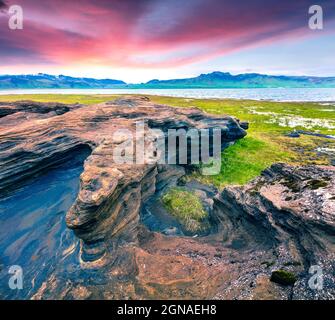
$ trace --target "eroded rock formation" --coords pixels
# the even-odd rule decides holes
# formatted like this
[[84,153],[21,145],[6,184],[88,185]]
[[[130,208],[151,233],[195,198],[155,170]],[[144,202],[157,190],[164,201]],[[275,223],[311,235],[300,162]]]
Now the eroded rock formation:
[[[275,164],[264,171],[260,177],[243,187],[228,187],[215,199],[216,216],[219,220],[224,241],[234,245],[234,243],[243,247],[267,247],[275,250],[275,257],[264,263],[271,264],[272,269],[290,269],[302,276],[293,288],[292,298],[307,298],[316,297],[333,299],[335,295],[335,200],[335,167],[316,166],[294,167],[283,164]],[[324,290],[311,290],[308,281],[319,267],[323,274],[323,284]],[[308,269],[314,265],[314,271]]]
[[[93,151],[84,163],[84,170],[80,179],[80,190],[76,201],[67,215],[67,224],[83,242],[82,257],[83,261],[92,261],[101,258],[107,250],[111,251],[116,245],[137,241],[137,229],[139,222],[139,210],[142,202],[155,192],[157,186],[171,179],[173,175],[182,175],[183,171],[172,166],[158,165],[154,152],[154,137],[148,133],[147,128],[160,129],[166,133],[168,129],[203,129],[220,128],[221,134],[222,150],[232,142],[245,136],[246,125],[231,117],[215,117],[204,113],[198,109],[180,108],[152,104],[145,98],[130,98],[92,106],[65,106],[57,104],[44,105],[27,102],[1,106],[1,112],[8,115],[0,119],[0,191],[4,192],[15,186],[25,178],[39,174],[49,167],[63,161],[67,155],[83,145],[88,145]],[[117,146],[129,141],[129,133],[135,138],[126,148],[132,156],[137,150],[137,143],[140,139],[146,153],[140,163],[115,163],[114,151]],[[143,132],[145,139],[138,135],[137,122],[145,121]],[[16,125],[8,125],[9,121],[19,119]]]
[[[85,162],[77,198],[67,215],[67,224],[81,240],[81,245],[74,241],[61,255],[60,262],[44,282],[30,290],[26,298],[41,299],[135,299],[166,298],[187,299],[191,298],[240,299],[335,299],[334,273],[335,197],[335,168],[313,166],[299,167],[277,164],[264,171],[261,176],[243,187],[229,187],[214,196],[211,204],[212,215],[216,225],[215,232],[207,236],[195,238],[165,235],[150,231],[140,223],[140,207],[150,198],[169,184],[175,184],[185,173],[185,166],[156,164],[150,151],[143,164],[119,164],[114,162],[113,149],[130,139],[127,135],[118,135],[116,140],[113,133],[122,128],[134,133],[137,120],[149,119],[147,126],[165,131],[169,128],[197,129],[219,127],[222,135],[222,148],[245,135],[246,124],[230,117],[215,117],[205,114],[197,109],[184,109],[155,105],[144,98],[131,98],[93,106],[68,106],[65,113],[60,114],[50,111],[42,114],[25,111],[15,104],[0,107],[12,111],[0,119],[0,191],[3,195],[19,185],[23,180],[42,173],[50,167],[56,165],[83,146],[89,146],[92,152]],[[283,270],[294,275],[294,285],[283,285],[270,281],[272,271]],[[309,283],[311,266],[319,266],[322,271],[322,288],[312,288]],[[148,136],[145,142],[147,151],[153,149],[153,136]],[[15,122],[15,117],[20,119],[15,127],[9,124]],[[192,184],[189,188],[195,192],[196,184]]]
[[[82,266],[81,271],[67,272],[65,278],[62,266],[40,289],[34,296],[35,299],[44,298],[52,298],[87,299],[91,298],[108,299],[128,298],[133,299],[167,298],[186,299],[194,298],[235,299],[335,299],[334,268],[334,219],[335,171],[333,167],[294,167],[282,164],[277,164],[264,171],[260,177],[243,187],[230,187],[215,196],[213,210],[217,220],[218,231],[208,236],[197,238],[170,236],[149,232],[143,225],[139,229],[139,243],[133,243],[117,248],[109,258],[108,263],[96,267],[99,274]],[[285,269],[295,280],[291,285],[283,285],[271,281],[272,272]],[[322,270],[322,288],[311,287],[310,278],[317,273],[309,273],[311,266],[316,266]]]

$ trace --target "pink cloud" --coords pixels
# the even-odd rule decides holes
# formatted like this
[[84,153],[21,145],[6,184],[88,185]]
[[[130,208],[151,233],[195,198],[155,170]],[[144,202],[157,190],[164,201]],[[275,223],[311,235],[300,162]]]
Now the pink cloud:
[[[309,1],[280,1],[270,0],[266,2],[258,0],[252,1],[215,0],[161,1],[155,0],[137,1],[133,0],[107,1],[30,0],[21,1],[15,0],[16,5],[21,3],[24,10],[25,17],[23,30],[9,30],[7,26],[8,17],[4,15],[0,16],[0,65],[31,64],[54,64],[58,65],[89,64],[123,67],[166,67],[183,65],[218,55],[222,55],[245,48],[270,43],[279,39],[290,39],[303,36],[307,26]],[[335,14],[335,1],[321,1],[329,11],[327,19],[333,19]]]

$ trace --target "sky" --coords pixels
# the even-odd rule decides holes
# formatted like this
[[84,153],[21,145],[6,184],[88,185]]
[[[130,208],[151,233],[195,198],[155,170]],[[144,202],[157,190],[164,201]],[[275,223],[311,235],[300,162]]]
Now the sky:
[[[109,78],[123,80],[129,83],[137,83],[155,79],[185,78],[215,71],[231,72],[233,74],[254,72],[267,74],[335,76],[335,0],[199,0],[38,0],[0,0],[0,74],[34,74],[38,73],[61,74],[79,77]],[[322,5],[324,16],[324,28],[320,30],[311,30],[308,26],[309,15],[308,10],[312,4]],[[23,10],[23,30],[11,30],[8,26],[9,15],[8,8],[12,5],[20,5]]]

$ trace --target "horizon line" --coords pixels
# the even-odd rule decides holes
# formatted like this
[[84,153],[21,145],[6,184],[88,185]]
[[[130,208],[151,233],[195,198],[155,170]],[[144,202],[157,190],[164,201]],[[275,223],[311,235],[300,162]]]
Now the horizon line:
[[149,80],[145,82],[127,82],[123,80],[114,78],[107,78],[105,77],[101,78],[86,76],[83,77],[70,75],[60,74],[44,73],[44,72],[20,74],[0,74],[0,77],[7,76],[35,76],[42,75],[58,77],[62,76],[72,78],[83,79],[106,80],[110,80],[121,81],[128,85],[145,84],[151,81],[157,80],[160,81],[179,80],[196,78],[202,75],[208,75],[216,73],[228,74],[235,77],[241,75],[259,75],[273,77],[282,77],[315,78],[323,79],[326,78],[335,78],[335,75],[327,76],[320,76],[301,74],[303,75],[276,74],[272,74],[253,72],[237,73],[226,71],[220,71],[216,70],[214,71],[210,71],[206,73],[201,73],[197,75],[193,76],[176,78],[172,78],[164,79],[154,78]]

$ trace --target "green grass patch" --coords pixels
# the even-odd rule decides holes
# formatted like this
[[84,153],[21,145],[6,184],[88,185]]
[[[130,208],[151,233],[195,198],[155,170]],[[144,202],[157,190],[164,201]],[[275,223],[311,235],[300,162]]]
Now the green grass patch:
[[226,185],[234,184],[243,185],[260,174],[263,170],[273,163],[289,158],[289,153],[281,151],[277,149],[267,142],[251,137],[247,136],[226,149],[222,154],[221,167],[220,173],[218,175],[210,176],[202,176],[198,174],[193,175],[197,178],[207,183],[212,183],[218,187],[223,187]]
[[[203,182],[212,183],[219,187],[223,187],[230,184],[244,184],[258,175],[265,168],[276,162],[284,162],[299,165],[309,164],[330,165],[330,160],[328,156],[321,154],[317,151],[317,147],[335,148],[335,140],[310,136],[302,136],[298,139],[284,136],[295,129],[300,130],[312,131],[335,136],[335,129],[327,128],[327,124],[335,123],[335,105],[323,105],[318,103],[304,102],[283,102],[225,99],[192,99],[156,96],[151,96],[152,101],[173,106],[188,107],[196,107],[208,113],[216,115],[230,115],[249,123],[248,135],[224,151],[222,155],[222,164],[220,174],[213,176],[207,176],[195,175],[195,177]],[[298,119],[296,127],[292,126],[287,119]],[[305,123],[310,125],[311,119],[315,122],[315,126],[311,128],[304,127]],[[324,120],[325,127],[322,126]]]
[[39,102],[57,102],[67,104],[86,104],[90,105],[91,104],[95,104],[104,102],[114,100],[120,96],[118,95],[91,95],[69,94],[32,94],[18,95],[12,94],[14,95],[0,95],[0,102],[12,102],[25,100],[29,100]]
[[192,193],[181,188],[174,187],[168,190],[168,192],[163,195],[161,199],[165,207],[171,215],[172,215],[182,224],[186,231],[193,233],[199,232],[203,231],[208,228],[208,224],[206,222],[208,217],[208,213],[205,210],[200,200],[197,196]]

